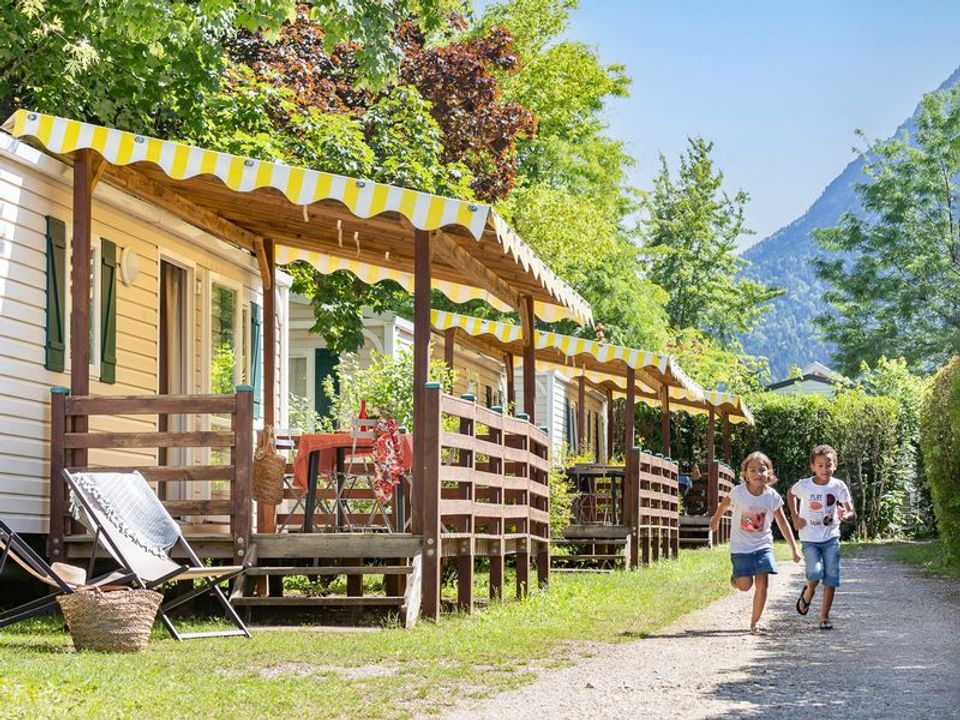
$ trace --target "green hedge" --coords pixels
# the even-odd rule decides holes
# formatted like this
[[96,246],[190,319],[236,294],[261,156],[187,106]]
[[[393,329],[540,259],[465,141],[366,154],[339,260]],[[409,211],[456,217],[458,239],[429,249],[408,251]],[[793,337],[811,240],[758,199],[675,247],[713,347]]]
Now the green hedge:
[[937,523],[946,551],[954,560],[960,560],[960,356],[954,358],[936,374],[924,399],[921,415],[921,444],[924,462],[932,493]]
[[[840,463],[836,476],[845,479],[850,487],[859,515],[857,534],[866,537],[887,536],[902,533],[911,523],[906,491],[915,473],[914,457],[902,449],[907,444],[901,436],[906,431],[897,401],[887,397],[878,397],[858,388],[840,392],[835,398],[803,394],[783,395],[766,392],[750,396],[748,403],[757,421],[754,427],[738,426],[734,427],[731,462],[736,468],[749,451],[760,450],[771,456],[779,481],[777,488],[783,495],[795,481],[810,475],[809,454],[814,446],[826,443],[837,449]],[[672,450],[683,471],[689,470],[693,461],[700,463],[705,459],[706,419],[681,414],[674,415],[671,425]],[[643,444],[656,449],[660,447],[659,411],[641,407],[638,411],[637,429]],[[717,456],[721,454],[722,444],[718,422],[716,441]]]

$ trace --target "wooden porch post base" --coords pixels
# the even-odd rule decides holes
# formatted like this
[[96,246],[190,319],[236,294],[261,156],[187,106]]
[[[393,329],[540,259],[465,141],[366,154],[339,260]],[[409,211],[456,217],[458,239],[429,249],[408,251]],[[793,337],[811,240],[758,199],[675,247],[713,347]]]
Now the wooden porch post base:
[[643,528],[640,532],[640,540],[642,564],[645,566],[649,565],[651,561],[651,553],[650,532],[649,528]]
[[524,544],[518,550],[516,554],[516,595],[518,599],[522,599],[527,596],[529,589],[529,574],[530,566],[529,539],[524,538],[521,542]]
[[470,614],[473,610],[474,601],[473,592],[475,565],[475,541],[473,537],[460,541],[460,554],[458,558],[457,590],[458,596],[458,608],[463,612]]
[[501,601],[503,600],[503,591],[505,572],[505,558],[502,545],[498,545],[493,548],[493,553],[489,556],[490,566],[489,581],[490,585],[489,589],[490,599]]
[[537,553],[537,565],[538,585],[542,588],[548,586],[550,579],[550,549],[549,542],[545,540],[538,543],[540,544]]

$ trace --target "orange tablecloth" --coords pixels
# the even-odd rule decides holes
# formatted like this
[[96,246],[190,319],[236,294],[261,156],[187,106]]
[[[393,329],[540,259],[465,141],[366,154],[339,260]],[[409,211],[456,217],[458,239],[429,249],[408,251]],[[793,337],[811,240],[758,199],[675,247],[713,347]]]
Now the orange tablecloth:
[[[336,450],[342,447],[345,451],[345,462],[349,464],[354,454],[359,457],[367,455],[372,451],[373,440],[364,438],[355,440],[350,433],[335,433],[331,434],[313,434],[301,436],[294,464],[294,485],[306,490],[310,454],[315,450],[319,450],[318,472],[330,472],[336,470]],[[403,467],[409,473],[412,467],[413,454],[412,435],[408,433],[400,436],[401,442]]]

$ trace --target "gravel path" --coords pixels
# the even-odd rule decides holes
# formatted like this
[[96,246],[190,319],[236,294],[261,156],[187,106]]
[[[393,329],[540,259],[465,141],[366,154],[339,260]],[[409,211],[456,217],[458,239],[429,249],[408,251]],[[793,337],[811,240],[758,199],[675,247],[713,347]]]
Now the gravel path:
[[915,570],[889,559],[887,548],[877,547],[843,559],[843,582],[831,612],[837,629],[831,632],[817,630],[818,597],[805,619],[795,613],[794,602],[802,582],[801,567],[789,562],[780,563],[781,574],[773,578],[765,618],[772,634],[756,638],[747,632],[752,592],[732,595],[686,617],[652,637],[624,644],[589,646],[595,655],[571,668],[545,672],[531,685],[452,711],[445,720],[491,720],[497,718],[534,718],[538,720],[667,718],[706,720],[716,718],[754,718],[791,720],[945,718],[960,719],[960,582],[919,576]]

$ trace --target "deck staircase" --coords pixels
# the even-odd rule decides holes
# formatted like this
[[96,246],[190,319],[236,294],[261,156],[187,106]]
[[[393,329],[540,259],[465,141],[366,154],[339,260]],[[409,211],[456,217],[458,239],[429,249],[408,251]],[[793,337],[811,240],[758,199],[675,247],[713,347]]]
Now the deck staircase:
[[684,515],[680,517],[679,540],[681,549],[709,548],[715,544],[713,534],[710,529],[710,517],[705,516]]
[[[419,611],[421,537],[407,534],[316,533],[309,534],[291,533],[253,536],[247,560],[248,567],[243,580],[234,587],[230,602],[249,613],[261,608],[265,614],[282,607],[287,614],[301,608],[305,615],[322,613],[331,617],[353,620],[368,612],[396,612],[404,625],[412,625]],[[312,592],[284,592],[283,578],[302,575],[312,586]],[[383,585],[374,592],[365,587],[365,579],[380,576]],[[265,585],[257,580],[269,577],[267,594],[258,593]]]
[[551,541],[551,571],[558,573],[603,573],[625,568],[626,564],[628,540],[626,527],[610,526],[571,525],[565,529],[563,538]]

